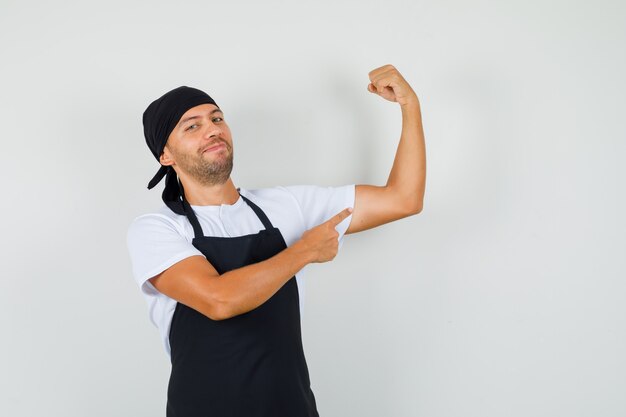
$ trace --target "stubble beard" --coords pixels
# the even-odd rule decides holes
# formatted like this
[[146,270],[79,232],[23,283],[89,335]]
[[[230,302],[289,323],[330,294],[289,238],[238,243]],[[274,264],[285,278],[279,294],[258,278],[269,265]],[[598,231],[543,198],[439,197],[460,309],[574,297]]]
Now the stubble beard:
[[[197,156],[185,155],[180,155],[177,162],[181,169],[187,173],[195,180],[201,184],[207,186],[222,184],[228,180],[232,171],[233,165],[233,153],[232,149],[228,144],[224,143],[225,149],[217,151],[220,155],[215,155],[211,158],[202,153]],[[221,155],[223,152],[227,152],[227,155]]]

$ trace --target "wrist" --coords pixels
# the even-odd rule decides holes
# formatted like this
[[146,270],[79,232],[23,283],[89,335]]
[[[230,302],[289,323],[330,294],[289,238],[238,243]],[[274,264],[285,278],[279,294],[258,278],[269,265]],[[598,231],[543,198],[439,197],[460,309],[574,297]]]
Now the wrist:
[[400,106],[403,110],[406,109],[419,109],[420,105],[419,99],[415,95],[414,97],[406,100],[401,103],[400,102]]
[[419,101],[414,101],[416,102],[411,101],[401,105],[401,111],[403,120],[412,120],[421,118],[421,110],[420,106]]
[[315,258],[315,254],[308,244],[302,238],[289,247],[295,256],[305,262],[305,265],[313,262]]

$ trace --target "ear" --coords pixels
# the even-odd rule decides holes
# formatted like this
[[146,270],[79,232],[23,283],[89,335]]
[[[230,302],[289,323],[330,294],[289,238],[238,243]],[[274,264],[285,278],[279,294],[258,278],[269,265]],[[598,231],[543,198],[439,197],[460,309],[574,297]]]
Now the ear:
[[160,156],[159,161],[162,165],[167,166],[173,165],[174,161],[172,156],[166,144],[163,151]]

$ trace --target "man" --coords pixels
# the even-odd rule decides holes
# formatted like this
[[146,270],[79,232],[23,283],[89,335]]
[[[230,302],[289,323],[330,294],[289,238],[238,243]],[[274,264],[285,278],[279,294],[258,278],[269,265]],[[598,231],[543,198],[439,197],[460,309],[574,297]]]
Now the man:
[[336,255],[344,235],[368,229],[421,212],[425,186],[425,155],[420,106],[417,95],[392,64],[370,71],[368,90],[400,105],[402,113],[402,134],[386,186],[358,185],[331,187],[304,185],[249,190],[235,187],[230,176],[233,167],[234,145],[224,112],[204,91],[184,86],[172,90],[150,104],[144,113],[143,119],[146,142],[162,166],[148,186],[152,189],[165,175],[166,184],[162,197],[165,204],[158,212],[145,214],[134,219],[128,230],[127,241],[135,277],[148,302],[152,321],[158,327],[172,366],[168,389],[167,416],[270,416],[281,417],[318,416],[301,341],[300,315],[302,311],[303,268],[310,263],[331,261]]

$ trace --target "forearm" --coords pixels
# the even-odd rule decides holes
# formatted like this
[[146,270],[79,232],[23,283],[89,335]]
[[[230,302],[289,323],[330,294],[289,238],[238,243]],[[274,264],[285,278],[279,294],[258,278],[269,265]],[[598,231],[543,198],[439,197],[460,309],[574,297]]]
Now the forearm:
[[421,210],[425,189],[426,166],[425,147],[420,104],[417,97],[413,101],[401,106],[402,116],[402,130],[394,161],[386,186],[391,189],[412,207],[417,210]]
[[239,315],[252,310],[265,302],[271,297],[292,277],[312,260],[311,252],[299,241],[272,257],[260,262],[252,264],[226,272],[219,277],[219,292],[224,306],[221,318],[228,318]]

